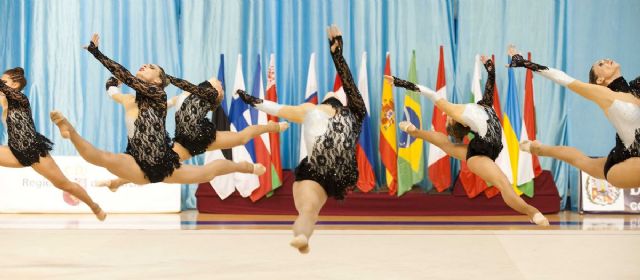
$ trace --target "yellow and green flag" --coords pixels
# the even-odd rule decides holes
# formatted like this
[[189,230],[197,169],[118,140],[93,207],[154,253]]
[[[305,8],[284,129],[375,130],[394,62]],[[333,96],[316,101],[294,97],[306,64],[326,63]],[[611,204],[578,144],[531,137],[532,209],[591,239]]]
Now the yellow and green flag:
[[[411,190],[412,186],[419,183],[424,177],[424,171],[423,140],[419,138],[415,138],[400,130],[398,145],[398,190],[397,195],[399,196]],[[411,122],[416,128],[421,129],[422,120],[420,94],[416,92],[407,90],[404,98],[403,121]],[[413,51],[410,66],[408,78],[409,81],[417,84],[416,58],[415,51]]]

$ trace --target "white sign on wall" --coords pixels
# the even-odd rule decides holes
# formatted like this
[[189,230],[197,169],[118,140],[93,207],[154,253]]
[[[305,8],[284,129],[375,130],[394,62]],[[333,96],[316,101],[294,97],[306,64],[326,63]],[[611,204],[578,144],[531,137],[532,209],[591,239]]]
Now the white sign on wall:
[[585,172],[581,172],[580,199],[580,210],[587,212],[615,212],[636,213],[640,213],[640,188],[621,189],[612,185],[605,180],[595,178]]
[[[116,192],[111,192],[108,188],[95,186],[97,181],[114,178],[114,176],[105,169],[88,163],[80,157],[74,156],[55,156],[54,159],[67,178],[80,184],[103,210],[109,213],[172,213],[180,211],[181,192],[179,184],[167,184],[161,183],[142,185],[127,184],[123,186]],[[88,206],[69,194],[53,186],[50,182],[30,168],[20,168],[16,169],[0,167],[0,213],[92,213]]]

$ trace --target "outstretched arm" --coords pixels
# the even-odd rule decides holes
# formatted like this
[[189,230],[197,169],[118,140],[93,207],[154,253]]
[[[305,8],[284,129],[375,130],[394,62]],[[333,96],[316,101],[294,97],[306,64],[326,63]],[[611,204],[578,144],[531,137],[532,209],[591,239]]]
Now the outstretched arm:
[[351,111],[355,115],[358,122],[362,123],[366,114],[366,107],[358,89],[354,81],[351,71],[342,54],[343,44],[341,33],[339,29],[334,25],[327,29],[331,54],[333,60],[337,71],[342,81],[343,88],[347,98],[347,105]]
[[620,97],[620,94],[614,94],[614,92],[606,87],[583,82],[576,79],[568,75],[563,71],[538,64],[525,59],[517,51],[514,46],[510,46],[508,52],[511,57],[511,62],[509,67],[524,67],[532,70],[536,73],[561,85],[567,87],[581,96],[597,104],[600,108],[606,112],[611,105],[616,96]]
[[446,100],[445,91],[439,93],[425,86],[416,84],[399,78],[398,77],[385,75],[384,77],[386,81],[395,86],[407,89],[413,91],[418,92],[422,95],[428,98],[435,103],[442,98]]
[[493,101],[495,81],[495,67],[492,60],[487,57],[483,55],[481,59],[488,73],[488,78],[486,83],[484,92],[481,100],[477,102],[477,104],[486,106],[491,107],[493,106]]
[[435,106],[436,106],[443,112],[458,122],[466,125],[465,121],[462,117],[466,104],[457,104],[451,103],[446,99],[445,92],[438,93],[426,87],[421,85],[417,85],[411,82],[392,76],[385,75],[384,77],[386,81],[396,86],[405,88],[417,92],[433,101]]
[[182,90],[199,96],[205,99],[210,100],[217,106],[218,104],[218,97],[219,93],[207,80],[205,86],[198,86],[191,83],[187,81],[173,76],[167,75],[171,83]]
[[116,77],[120,81],[121,81],[133,89],[139,92],[145,92],[149,89],[145,82],[139,79],[130,73],[126,68],[114,61],[104,55],[98,48],[99,42],[99,38],[98,34],[94,34],[91,41],[89,45],[86,49]]
[[242,101],[251,106],[270,115],[272,115],[289,120],[289,121],[297,123],[302,123],[307,112],[315,107],[315,105],[311,103],[304,103],[300,105],[294,106],[283,105],[276,103],[272,101],[260,99],[255,97],[248,94],[243,90],[237,90],[236,94],[237,93]]

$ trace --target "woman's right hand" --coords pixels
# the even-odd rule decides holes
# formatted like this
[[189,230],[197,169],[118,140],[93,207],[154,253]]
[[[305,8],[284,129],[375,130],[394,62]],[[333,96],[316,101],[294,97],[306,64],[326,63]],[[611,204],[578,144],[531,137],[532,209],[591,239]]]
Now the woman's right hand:
[[248,94],[247,93],[246,91],[238,89],[236,92],[242,101],[247,104],[253,107],[257,104],[263,103],[263,100],[259,98],[257,98]]
[[100,37],[99,37],[98,33],[94,33],[92,36],[91,40],[89,45],[84,47],[84,48],[88,50],[89,49],[97,49],[99,45],[99,41]]
[[384,80],[388,83],[393,86],[394,84],[394,77],[389,75],[384,75]]

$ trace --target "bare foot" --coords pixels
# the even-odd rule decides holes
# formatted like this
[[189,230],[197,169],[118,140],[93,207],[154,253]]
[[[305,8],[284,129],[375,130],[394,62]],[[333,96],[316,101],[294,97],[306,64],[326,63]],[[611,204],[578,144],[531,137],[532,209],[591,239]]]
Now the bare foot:
[[301,254],[305,254],[309,253],[310,250],[308,244],[308,240],[306,236],[304,235],[299,235],[297,236],[296,236],[291,240],[290,245],[298,250]]
[[409,133],[416,131],[418,129],[413,124],[407,121],[403,121],[399,123],[399,128],[403,131]]
[[62,137],[66,139],[70,138],[70,133],[74,130],[73,126],[72,126],[61,112],[57,111],[53,111],[51,112],[50,113],[50,118],[59,129]]
[[544,226],[549,226],[550,224],[548,220],[544,215],[539,212],[538,212],[531,217],[531,222],[537,224],[535,225]]
[[96,204],[92,207],[91,208],[92,212],[93,212],[98,220],[103,221],[105,220],[107,215],[101,208],[98,204]]
[[266,171],[266,170],[265,166],[259,163],[257,164],[253,164],[253,169],[252,173],[259,176],[263,175]]
[[282,132],[288,129],[289,127],[289,123],[287,122],[278,122],[278,123],[271,121],[269,121],[268,124],[275,127],[277,124],[277,128],[276,128],[270,132]]
[[111,192],[115,192],[123,185],[117,183],[115,179],[113,180],[100,180],[96,181],[96,186],[101,187],[108,187]]
[[528,152],[535,155],[539,155],[539,152],[542,145],[539,141],[535,140],[533,141],[527,140],[523,140],[525,141],[520,142],[519,148],[523,151]]

